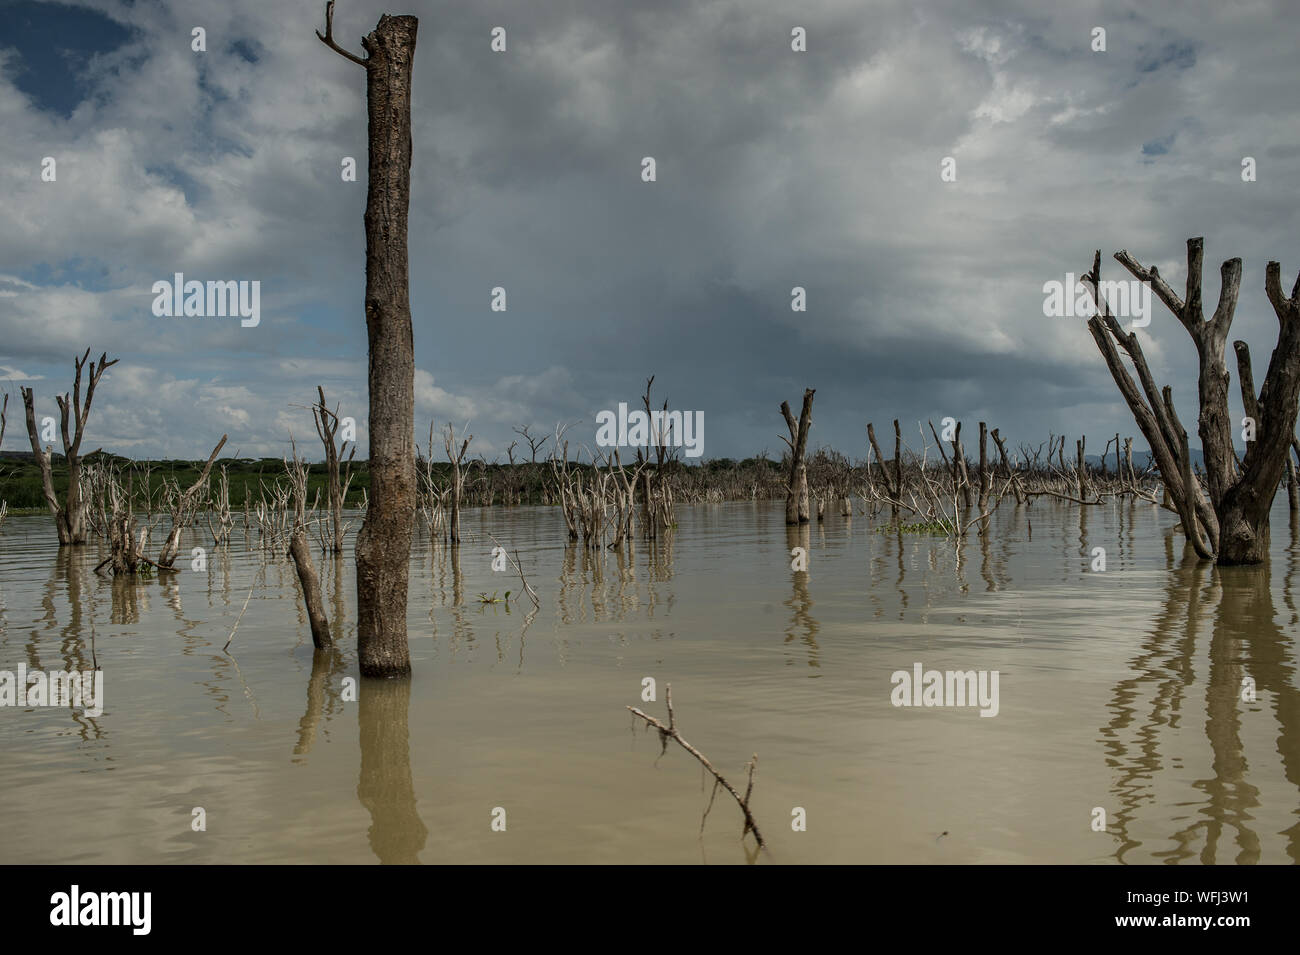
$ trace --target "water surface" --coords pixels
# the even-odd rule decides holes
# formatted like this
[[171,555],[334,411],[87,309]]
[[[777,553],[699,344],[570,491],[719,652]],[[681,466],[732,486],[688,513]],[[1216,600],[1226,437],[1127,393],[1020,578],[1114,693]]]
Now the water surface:
[[[409,682],[361,682],[358,701],[345,700],[345,678],[356,678],[353,561],[318,563],[342,652],[314,654],[292,563],[267,556],[243,536],[208,554],[208,570],[144,581],[106,580],[93,574],[100,548],[59,549],[48,517],[11,516],[0,530],[0,669],[89,669],[93,656],[105,673],[106,707],[98,718],[70,708],[0,708],[4,799],[0,807],[0,861],[8,863],[470,862],[739,863],[755,860],[735,806],[721,793],[700,836],[709,790],[695,761],[634,726],[627,704],[664,717],[664,684],[671,683],[681,732],[738,785],[750,754],[759,754],[754,811],[771,848],[762,863],[1283,863],[1300,861],[1300,707],[1296,671],[1298,550],[1281,495],[1268,566],[1220,569],[1198,563],[1170,528],[1175,518],[1144,502],[1082,508],[1047,500],[998,512],[987,540],[969,539],[960,550],[941,538],[881,532],[886,517],[828,515],[825,524],[787,530],[780,502],[681,506],[673,538],[602,556],[569,543],[554,508],[496,508],[462,515],[467,540],[455,549],[416,535],[408,613],[414,674]],[[891,674],[920,662],[926,669],[999,671],[999,715],[983,719],[975,708],[904,708],[891,705]],[[492,572],[490,533],[517,550],[542,603],[479,604],[476,594],[520,590],[512,574]],[[808,549],[808,571],[791,571],[791,548]],[[642,678],[657,680],[658,702],[641,702]],[[1106,548],[1106,571],[1091,571],[1093,547]],[[193,808],[206,810],[207,831],[192,831]],[[791,830],[794,808],[806,811],[807,831]],[[506,832],[491,830],[495,808],[506,809]],[[1094,809],[1105,809],[1107,831],[1093,831]],[[1255,701],[1242,700],[1244,679],[1254,680]]]

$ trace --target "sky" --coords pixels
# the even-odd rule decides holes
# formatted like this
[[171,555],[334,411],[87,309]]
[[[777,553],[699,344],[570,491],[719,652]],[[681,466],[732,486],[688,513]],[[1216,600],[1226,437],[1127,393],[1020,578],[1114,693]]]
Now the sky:
[[[811,443],[865,458],[867,421],[888,432],[896,417],[919,448],[918,421],[962,419],[968,452],[980,419],[1018,445],[1086,433],[1090,452],[1118,431],[1145,447],[1081,318],[1045,316],[1043,284],[1086,271],[1101,248],[1104,280],[1130,278],[1110,256],[1124,248],[1183,290],[1186,239],[1204,235],[1207,312],[1218,299],[1218,263],[1239,255],[1245,264],[1233,336],[1251,343],[1259,382],[1276,338],[1276,320],[1264,294],[1265,263],[1279,259],[1287,291],[1300,267],[1300,98],[1296,95],[1300,22],[1279,2],[1122,2],[777,0],[446,2],[338,0],[334,37],[353,53],[384,11],[417,15],[409,240],[418,440],[451,421],[475,436],[469,454],[504,461],[516,425],[547,433],[563,421],[573,446],[594,444],[598,412],[637,404],[651,374],[656,406],[703,413],[705,458],[782,453],[780,405],[816,388]],[[0,0],[0,390],[11,393],[4,450],[28,449],[17,388],[35,389],[38,416],[57,414],[54,396],[71,389],[73,358],[87,350],[119,359],[99,385],[84,445],[136,457],[200,458],[227,432],[229,455],[284,455],[291,435],[316,458],[309,406],[319,384],[366,441],[366,336],[364,316],[365,72],[319,43],[325,5],[314,0],[87,0],[71,3]],[[186,279],[260,282],[260,319],[155,316],[153,285],[180,272]],[[1140,338],[1158,382],[1172,384],[1183,422],[1195,422],[1195,347],[1158,300]],[[806,289],[806,311],[792,310],[792,288]],[[345,157],[356,159],[357,182],[340,174]],[[505,29],[506,51],[492,50],[493,28]],[[643,157],[655,158],[655,181],[643,181]],[[491,309],[496,287],[506,289],[506,311]],[[1243,158],[1255,159],[1255,181],[1243,181]]]

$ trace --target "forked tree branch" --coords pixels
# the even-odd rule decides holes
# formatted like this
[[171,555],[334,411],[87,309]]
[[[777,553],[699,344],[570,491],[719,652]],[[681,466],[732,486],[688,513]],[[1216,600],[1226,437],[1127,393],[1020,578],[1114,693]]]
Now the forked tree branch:
[[326,28],[324,36],[319,31],[315,31],[318,38],[327,46],[345,58],[363,67],[367,66],[366,60],[359,57],[342,48],[334,41],[332,27],[334,0],[329,0],[326,4]]
[[[753,781],[757,758],[756,753],[748,763],[748,784],[745,796],[741,796],[735,788],[719,773],[702,753],[684,739],[677,730],[671,696],[671,685],[666,683],[666,703],[669,719],[668,725],[632,706],[626,707],[632,714],[658,730],[662,747],[666,749],[667,741],[671,739],[696,758],[715,779],[715,795],[717,786],[721,786],[731,794],[744,814],[745,822],[741,837],[753,831],[760,850],[767,847],[750,810],[749,804],[753,786]],[[705,818],[709,811],[706,807]],[[713,801],[711,796],[709,806]]]

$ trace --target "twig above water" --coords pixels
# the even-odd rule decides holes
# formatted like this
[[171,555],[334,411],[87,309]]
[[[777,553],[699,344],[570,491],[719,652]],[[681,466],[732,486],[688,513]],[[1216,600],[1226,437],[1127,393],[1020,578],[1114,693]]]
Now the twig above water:
[[671,684],[666,684],[665,689],[669,722],[666,726],[659,720],[632,706],[626,707],[631,713],[659,731],[661,746],[665,749],[670,738],[698,760],[701,764],[715,778],[715,785],[701,822],[701,832],[719,785],[733,796],[744,815],[745,821],[741,839],[752,830],[760,849],[766,848],[766,844],[752,815],[749,804],[753,788],[757,757],[754,753],[748,764],[748,785],[744,797],[718,772],[704,755],[681,736],[676,726],[671,694]]
[[240,613],[237,618],[236,622],[226,643],[223,647],[223,652],[227,652],[230,644],[233,640],[239,624],[251,598],[252,593],[255,586],[255,581],[250,585],[250,589]]

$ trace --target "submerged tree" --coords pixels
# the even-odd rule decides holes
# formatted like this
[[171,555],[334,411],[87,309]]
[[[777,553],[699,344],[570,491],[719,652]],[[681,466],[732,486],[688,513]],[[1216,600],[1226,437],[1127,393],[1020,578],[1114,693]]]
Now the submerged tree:
[[354,441],[346,459],[346,473],[341,473],[340,463],[349,440],[345,439],[340,445],[335,439],[341,423],[336,409],[332,411],[328,408],[322,387],[318,385],[319,404],[311,406],[316,430],[325,450],[327,478],[327,492],[331,515],[330,552],[337,555],[343,552],[344,530],[342,520],[343,505],[352,479],[351,466],[356,449]]
[[[61,416],[61,434],[67,466],[67,488],[64,502],[59,501],[54,487],[50,449],[41,447],[40,435],[35,418],[33,390],[24,386],[20,389],[25,409],[26,423],[33,454],[40,468],[44,497],[54,517],[60,546],[85,544],[86,538],[85,513],[82,484],[82,460],[80,451],[96,388],[105,370],[118,362],[111,360],[103,353],[99,362],[89,361],[89,377],[84,402],[81,396],[82,377],[90,352],[89,347],[82,356],[75,360],[75,375],[73,393],[56,397]],[[69,418],[70,412],[73,418],[71,432]]]
[[410,554],[416,503],[416,473],[413,434],[414,386],[413,333],[409,302],[407,230],[412,142],[410,106],[412,71],[418,23],[417,17],[382,15],[374,31],[361,40],[368,57],[362,59],[336,45],[332,32],[333,0],[326,4],[326,33],[317,38],[345,58],[364,67],[367,75],[368,131],[368,189],[365,215],[366,255],[365,309],[369,351],[369,506],[356,543],[359,667],[364,676],[396,676],[410,673],[406,619]]
[[806,452],[808,435],[811,424],[811,411],[815,389],[805,389],[799,420],[795,421],[788,402],[782,402],[780,410],[786,422],[790,435],[789,439],[781,436],[790,449],[790,469],[787,481],[786,508],[786,524],[791,525],[811,522],[807,475]]
[[[1189,333],[1197,349],[1199,362],[1199,430],[1205,467],[1205,489],[1193,471],[1186,432],[1177,416],[1169,386],[1158,391],[1135,333],[1125,333],[1100,294],[1100,250],[1095,254],[1093,269],[1085,278],[1092,286],[1097,310],[1088,325],[1114,379],[1151,448],[1172,503],[1180,515],[1187,538],[1201,557],[1226,565],[1262,563],[1269,547],[1269,512],[1292,445],[1300,395],[1300,276],[1288,299],[1282,295],[1279,262],[1267,264],[1265,288],[1281,327],[1261,390],[1255,395],[1249,352],[1244,341],[1234,342],[1246,416],[1247,450],[1239,465],[1232,441],[1234,425],[1228,406],[1230,376],[1224,354],[1237,303],[1242,269],[1241,258],[1226,260],[1221,267],[1221,292],[1213,315],[1207,321],[1202,306],[1203,238],[1188,239],[1186,295],[1181,299],[1154,267],[1144,268],[1125,250],[1114,256],[1128,271],[1151,288]],[[1128,354],[1141,385],[1141,392],[1118,356],[1117,343]]]

